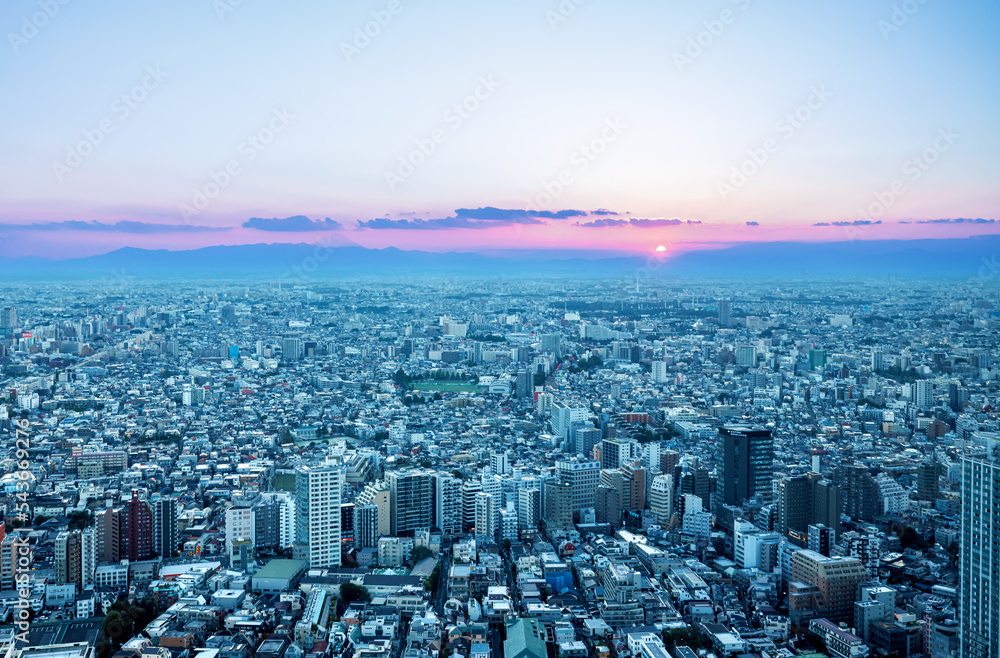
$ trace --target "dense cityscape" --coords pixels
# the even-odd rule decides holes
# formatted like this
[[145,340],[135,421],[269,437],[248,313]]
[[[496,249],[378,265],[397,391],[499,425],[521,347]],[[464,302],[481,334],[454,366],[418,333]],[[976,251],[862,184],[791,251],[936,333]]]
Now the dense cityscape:
[[478,658],[907,657],[996,656],[1000,645],[996,526],[1000,528],[1000,293],[991,279],[704,280],[426,277],[347,281],[127,280],[5,284],[0,327],[5,448],[0,557],[0,648],[13,658]]

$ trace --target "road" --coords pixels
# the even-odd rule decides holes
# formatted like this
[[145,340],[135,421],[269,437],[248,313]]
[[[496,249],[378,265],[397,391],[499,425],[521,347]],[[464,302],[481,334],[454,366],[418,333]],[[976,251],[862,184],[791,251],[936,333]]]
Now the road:
[[498,627],[491,627],[490,634],[491,654],[492,658],[503,658],[503,649],[500,631]]
[[436,593],[433,595],[432,604],[439,617],[443,618],[444,610],[444,604],[447,599],[447,580],[451,553],[450,548],[443,548],[439,556],[439,574]]

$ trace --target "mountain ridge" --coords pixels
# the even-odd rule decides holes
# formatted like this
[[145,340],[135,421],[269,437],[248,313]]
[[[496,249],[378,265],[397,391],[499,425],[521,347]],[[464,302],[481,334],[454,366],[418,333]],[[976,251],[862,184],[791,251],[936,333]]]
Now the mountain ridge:
[[1000,276],[996,263],[1000,247],[1000,234],[968,238],[850,241],[816,243],[798,242],[758,242],[683,251],[663,257],[613,252],[602,258],[598,250],[507,250],[502,254],[487,255],[474,252],[429,252],[392,247],[326,246],[303,243],[267,243],[211,246],[178,251],[124,247],[102,254],[62,260],[33,257],[0,257],[0,275],[7,279],[70,279],[95,276],[161,277],[172,278],[219,277],[349,278],[359,276],[439,275],[512,276],[560,275],[581,278],[683,276],[844,276],[983,276],[983,268],[992,279]]

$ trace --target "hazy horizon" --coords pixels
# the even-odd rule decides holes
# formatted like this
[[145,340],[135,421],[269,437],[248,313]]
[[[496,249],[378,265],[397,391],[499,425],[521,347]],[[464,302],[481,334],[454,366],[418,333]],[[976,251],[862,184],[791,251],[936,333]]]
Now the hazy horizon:
[[962,237],[996,231],[999,138],[995,123],[1000,76],[1000,45],[992,37],[1000,12],[993,3],[849,2],[831,6],[774,7],[743,0],[675,7],[637,1],[613,4],[575,0],[537,4],[520,0],[495,6],[379,0],[331,7],[312,1],[289,7],[230,0],[143,7],[113,1],[96,7],[35,1],[8,2],[0,11],[8,43],[0,62],[6,84],[0,175],[0,255],[80,256],[123,247],[188,249],[217,244],[343,240],[366,246],[442,251],[524,247],[648,252],[663,244],[671,253],[691,245],[785,240],[820,241]]

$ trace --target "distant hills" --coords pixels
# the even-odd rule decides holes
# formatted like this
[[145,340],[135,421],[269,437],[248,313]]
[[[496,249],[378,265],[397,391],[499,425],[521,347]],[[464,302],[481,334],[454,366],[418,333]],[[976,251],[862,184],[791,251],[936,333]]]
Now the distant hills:
[[974,277],[1000,281],[1000,234],[961,239],[883,240],[817,243],[795,242],[746,243],[719,248],[689,250],[658,261],[647,256],[589,251],[529,250],[494,252],[488,255],[456,252],[435,253],[388,248],[370,249],[358,246],[319,247],[307,244],[262,244],[208,247],[183,251],[124,248],[100,255],[62,260],[29,257],[0,259],[0,276],[7,280],[32,279],[98,279],[108,281],[139,278],[279,278],[292,284],[304,274],[307,279],[326,278],[437,275],[501,276],[633,277],[770,277],[803,276],[841,277],[862,276],[945,277]]

